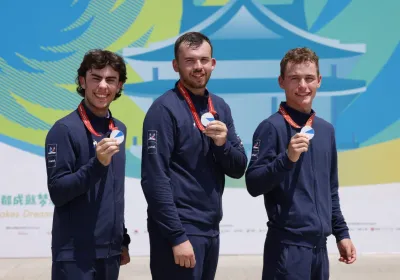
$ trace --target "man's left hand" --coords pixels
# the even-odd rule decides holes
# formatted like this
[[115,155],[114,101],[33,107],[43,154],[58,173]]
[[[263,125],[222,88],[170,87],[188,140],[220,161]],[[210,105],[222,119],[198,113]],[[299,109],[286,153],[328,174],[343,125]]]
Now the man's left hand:
[[340,255],[339,261],[347,264],[351,264],[355,262],[356,260],[356,249],[351,240],[352,239],[346,238],[338,242],[337,245]]
[[124,265],[128,264],[130,262],[130,258],[128,249],[126,247],[122,247],[121,260],[121,266]]
[[204,134],[212,139],[217,146],[222,146],[226,143],[227,139],[227,134],[228,130],[226,126],[223,122],[219,121],[211,121],[207,126],[204,132]]

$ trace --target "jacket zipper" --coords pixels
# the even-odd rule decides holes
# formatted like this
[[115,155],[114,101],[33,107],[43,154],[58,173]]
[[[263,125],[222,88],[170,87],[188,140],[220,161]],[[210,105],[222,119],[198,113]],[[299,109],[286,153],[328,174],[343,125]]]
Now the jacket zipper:
[[113,181],[113,185],[112,189],[113,195],[113,201],[114,215],[113,224],[111,232],[110,240],[109,245],[107,257],[108,259],[110,256],[111,248],[113,244],[113,237],[115,229],[116,215],[116,205],[115,200],[116,202],[115,193],[115,177],[114,166],[115,166],[114,162],[114,158],[112,156],[111,162],[110,164],[112,165]]
[[314,196],[314,200],[316,212],[320,223],[321,228],[321,237],[323,237],[323,227],[321,219],[318,208],[317,192],[316,183],[316,178],[314,166],[314,159],[313,146],[310,141],[309,148],[310,146],[310,149],[311,165],[313,177],[313,182]]

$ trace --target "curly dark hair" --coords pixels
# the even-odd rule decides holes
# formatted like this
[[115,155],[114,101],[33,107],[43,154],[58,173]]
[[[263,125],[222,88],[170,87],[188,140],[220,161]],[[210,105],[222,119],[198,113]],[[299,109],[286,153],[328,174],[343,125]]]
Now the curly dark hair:
[[316,66],[317,70],[317,74],[319,77],[319,58],[316,54],[315,52],[308,48],[304,47],[302,48],[295,48],[288,51],[283,58],[280,63],[280,74],[283,80],[288,61],[289,62],[291,62],[295,64],[299,64],[305,62],[314,62]]
[[[77,91],[81,97],[85,97],[85,91],[80,84],[79,77],[86,77],[86,72],[91,69],[101,69],[109,65],[116,71],[119,73],[119,80],[123,85],[127,79],[127,75],[125,62],[123,58],[117,54],[107,50],[93,49],[86,53],[77,72],[76,82],[77,86]],[[123,89],[122,87],[116,95],[114,99],[115,100],[121,96],[121,92]]]

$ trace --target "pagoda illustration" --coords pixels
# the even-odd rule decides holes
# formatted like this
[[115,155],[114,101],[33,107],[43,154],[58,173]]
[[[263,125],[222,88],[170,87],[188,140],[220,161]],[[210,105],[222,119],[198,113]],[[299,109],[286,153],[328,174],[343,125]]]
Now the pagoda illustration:
[[[280,102],[285,99],[284,91],[279,87],[278,78],[280,71],[280,61],[288,50],[297,47],[308,47],[315,51],[320,58],[319,65],[322,78],[322,83],[313,104],[317,115],[334,124],[337,116],[358,95],[366,91],[366,81],[347,79],[353,67],[367,50],[365,44],[344,44],[337,40],[321,37],[299,28],[291,24],[278,16],[269,9],[255,0],[232,0],[202,22],[181,34],[191,31],[199,31],[208,36],[212,42],[217,63],[207,87],[213,93],[222,97],[230,105],[236,128],[240,135],[248,153],[251,148],[252,135],[258,123],[277,111]],[[174,57],[174,42],[180,35],[173,38],[152,44],[146,48],[124,48],[123,53],[124,58],[143,80],[141,83],[125,85],[125,94],[129,95],[145,112],[155,99],[173,86],[179,77],[172,67],[172,61]],[[139,158],[141,147],[132,147],[131,152]]]

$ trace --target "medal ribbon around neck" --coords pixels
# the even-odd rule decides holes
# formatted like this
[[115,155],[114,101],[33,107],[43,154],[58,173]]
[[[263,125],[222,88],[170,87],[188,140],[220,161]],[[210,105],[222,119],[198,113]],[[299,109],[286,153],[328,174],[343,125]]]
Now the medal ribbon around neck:
[[[287,122],[293,127],[296,128],[301,128],[301,126],[300,126],[294,121],[293,120],[284,108],[280,104],[279,111]],[[315,112],[314,112],[307,121],[305,125],[306,126],[312,127],[312,124],[315,116]]]
[[[205,129],[201,122],[194,105],[191,99],[189,94],[185,88],[182,84],[180,80],[177,85],[178,88],[180,92],[185,99],[189,107],[197,127],[202,131],[206,130]],[[212,101],[211,96],[208,97],[208,102],[209,112],[215,117],[217,113],[214,108]]]
[[[102,136],[102,135],[95,131],[91,124],[84,107],[82,103],[80,103],[80,105],[78,107],[78,111],[81,118],[84,124],[89,131],[94,135],[99,137]],[[115,126],[113,121],[111,117],[110,118],[109,125],[109,129],[112,130],[116,130],[119,128],[115,127]]]

